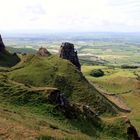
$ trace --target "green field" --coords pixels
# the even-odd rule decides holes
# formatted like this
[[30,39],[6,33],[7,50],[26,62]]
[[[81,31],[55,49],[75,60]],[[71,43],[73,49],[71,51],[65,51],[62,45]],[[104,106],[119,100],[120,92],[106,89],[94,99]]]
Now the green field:
[[[96,66],[82,66],[82,71],[87,79],[91,81],[97,86],[105,91],[109,93],[113,93],[118,94],[124,99],[127,104],[132,110],[132,112],[127,114],[126,114],[137,128],[140,134],[140,96],[140,82],[136,74],[140,75],[140,68],[134,69],[122,69],[118,67],[103,66],[99,66],[95,65]],[[93,70],[94,69],[102,69],[105,73],[106,74],[102,77],[96,78],[90,75],[91,70]]]

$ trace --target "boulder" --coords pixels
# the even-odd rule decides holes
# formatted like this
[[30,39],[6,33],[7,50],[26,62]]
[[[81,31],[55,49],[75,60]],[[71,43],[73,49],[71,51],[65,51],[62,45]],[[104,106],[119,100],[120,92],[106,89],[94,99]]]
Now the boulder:
[[81,67],[78,57],[77,52],[74,48],[74,45],[70,43],[66,42],[64,44],[63,42],[60,48],[60,55],[59,53],[60,58],[69,60],[69,61],[75,65],[79,71],[81,71]]
[[45,48],[42,47],[38,49],[40,50],[37,51],[37,55],[40,56],[47,57],[51,55],[51,53]]

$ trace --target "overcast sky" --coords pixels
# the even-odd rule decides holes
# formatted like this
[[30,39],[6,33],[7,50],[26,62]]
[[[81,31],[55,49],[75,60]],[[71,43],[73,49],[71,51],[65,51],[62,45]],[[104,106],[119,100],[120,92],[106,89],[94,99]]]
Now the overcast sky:
[[102,32],[107,31],[116,31],[121,32],[119,31],[130,32],[136,32],[136,31],[140,32],[140,0],[0,0],[0,31],[12,31],[10,30],[16,31],[20,30],[29,31],[37,30],[42,31],[76,31],[74,32],[81,31],[92,31],[90,32],[98,31]]

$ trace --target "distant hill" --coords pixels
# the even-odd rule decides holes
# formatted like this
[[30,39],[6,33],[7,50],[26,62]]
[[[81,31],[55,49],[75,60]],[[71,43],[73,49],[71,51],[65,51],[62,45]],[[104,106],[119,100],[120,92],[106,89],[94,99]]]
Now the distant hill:
[[35,54],[37,51],[35,49],[29,48],[17,48],[11,47],[7,47],[7,50],[12,53],[25,54],[25,53],[28,54]]

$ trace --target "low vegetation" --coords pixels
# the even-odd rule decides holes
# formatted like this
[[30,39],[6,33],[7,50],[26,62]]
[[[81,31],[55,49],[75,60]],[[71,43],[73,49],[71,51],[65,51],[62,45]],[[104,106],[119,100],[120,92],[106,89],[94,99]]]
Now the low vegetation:
[[96,77],[100,77],[104,76],[104,72],[100,69],[94,69],[96,70],[92,70],[90,73],[91,76]]
[[[46,40],[42,40],[37,42],[31,39],[26,42],[26,38],[22,43],[24,43],[21,50],[18,45],[14,45],[15,48],[8,48],[10,52],[17,52],[18,56],[15,54],[10,54],[7,50],[4,54],[0,54],[0,134],[0,139],[4,140],[7,139],[17,140],[21,139],[50,140],[54,139],[63,140],[61,139],[70,140],[127,140],[128,138],[127,132],[128,126],[127,122],[129,118],[140,134],[140,122],[139,118],[140,114],[140,101],[139,96],[140,88],[139,47],[137,44],[132,43],[128,44],[120,41],[116,42],[112,41],[108,42],[104,41],[94,41],[89,40],[76,43],[76,47],[82,64],[82,72],[78,71],[73,64],[66,60],[60,59],[56,54],[59,48],[58,45],[60,40],[58,41],[48,42],[47,46],[48,50],[52,52],[53,55],[46,57],[41,57],[34,55],[39,46],[46,46]],[[73,114],[76,109],[78,117],[74,118],[72,117],[68,118],[65,114],[64,110],[60,109],[57,104],[50,102],[49,95],[57,89],[59,89],[66,97],[75,110],[71,110]],[[120,97],[125,104],[131,109],[131,113],[126,113],[120,112],[116,106],[99,91],[104,91],[109,96],[114,94]],[[84,110],[85,106],[89,110]],[[26,44],[30,42],[30,46]]]
[[[132,110],[132,112],[128,114],[127,115],[136,127],[139,133],[140,133],[140,123],[139,119],[140,113],[139,115],[140,110],[140,106],[139,104],[140,100],[139,96],[140,88],[140,82],[138,76],[139,78],[140,72],[140,68],[134,69],[123,69],[119,67],[103,66],[98,65],[90,66],[86,66],[86,65],[82,67],[82,71],[87,79],[89,80],[96,85],[96,87],[101,89],[110,94],[118,94],[123,100]],[[101,69],[105,72],[105,76],[97,78],[90,75],[90,72],[94,69]]]
[[35,56],[33,55],[27,55],[29,56],[25,56],[21,62],[12,69],[15,69],[7,74],[10,79],[20,83],[23,83],[29,85],[40,87],[46,86],[51,87],[55,87],[59,89],[72,101],[81,104],[89,105],[90,106],[94,109],[100,112],[100,114],[107,112],[112,114],[116,114],[116,110],[112,107],[111,103],[104,97],[91,85],[89,83],[82,74],[81,72],[76,69],[74,65],[72,65],[69,61],[61,59],[56,56],[51,56],[47,58]]
[[109,123],[105,121],[101,123],[101,124],[97,126],[96,118],[94,122],[90,119],[83,118],[81,117],[77,119],[67,119],[61,112],[57,110],[55,104],[51,104],[48,100],[48,95],[55,89],[50,87],[44,87],[38,88],[31,86],[27,84],[22,84],[11,80],[7,77],[7,73],[0,73],[0,121],[2,122],[0,126],[0,135],[2,139],[10,138],[15,140],[22,139],[64,139],[73,140],[77,139],[82,140],[100,139],[103,136],[109,139],[119,138],[119,140],[126,138],[126,131],[127,127],[124,122],[124,119],[116,119],[116,125],[114,122],[109,124]]

